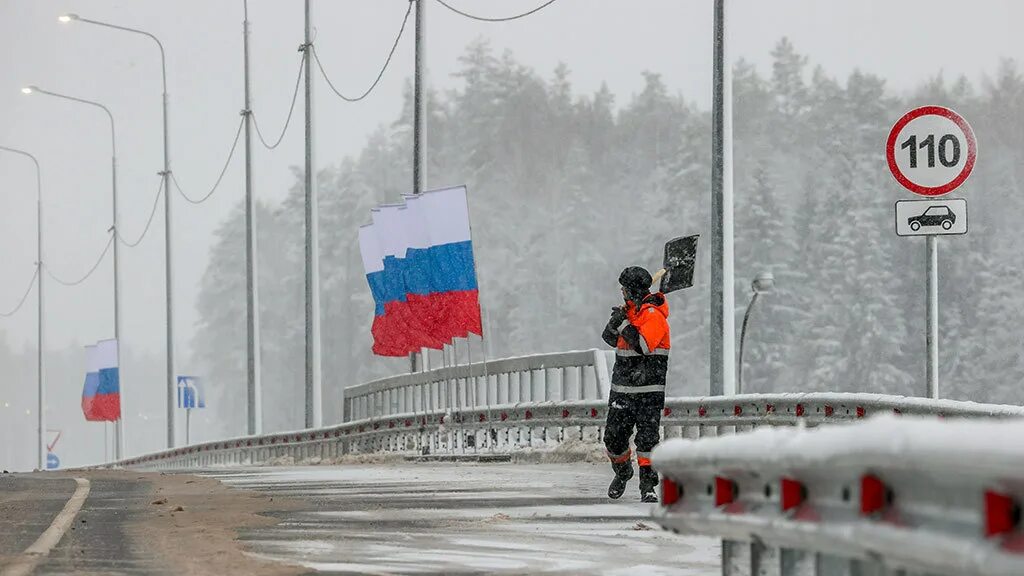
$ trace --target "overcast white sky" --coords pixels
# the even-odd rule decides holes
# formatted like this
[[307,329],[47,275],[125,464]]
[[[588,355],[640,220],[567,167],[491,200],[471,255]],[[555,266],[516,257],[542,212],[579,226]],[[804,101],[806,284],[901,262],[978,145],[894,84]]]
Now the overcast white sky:
[[[122,233],[131,239],[140,232],[153,200],[162,163],[159,56],[149,39],[79,23],[59,24],[55,17],[64,12],[147,30],[160,38],[167,49],[173,171],[191,196],[204,194],[218,173],[238,124],[242,100],[242,0],[0,0],[0,144],[36,153],[43,168],[47,259],[53,272],[69,278],[82,274],[103,246],[110,221],[110,147],[106,117],[92,108],[18,91],[29,84],[105,103],[116,117]],[[977,81],[1003,57],[1017,57],[1024,47],[1018,24],[1024,19],[1024,3],[1013,0],[855,0],[734,0],[729,21],[732,56],[753,61],[768,75],[771,49],[780,37],[789,36],[800,50],[834,74],[843,75],[858,67],[886,77],[893,92],[907,90],[942,69],[949,79],[962,73]],[[431,2],[428,15],[428,63],[432,85],[442,89],[456,85],[451,76],[466,45],[477,37],[489,38],[497,50],[511,49],[521,61],[548,75],[560,60],[570,65],[576,89],[590,92],[606,81],[622,103],[641,87],[643,69],[660,72],[671,89],[706,107],[710,99],[711,0],[562,0],[528,19],[500,25],[468,21]],[[371,81],[391,44],[407,5],[406,0],[319,0],[314,4],[318,52],[337,86],[359,93]],[[298,64],[303,27],[302,0],[251,0],[255,109],[266,132],[276,134],[287,110]],[[412,72],[413,48],[411,26],[375,95],[360,104],[341,103],[317,78],[316,139],[318,164],[324,167],[360,150],[369,132],[397,116],[404,81]],[[185,353],[196,317],[194,303],[213,230],[244,194],[240,155],[227,173],[224,186],[210,202],[196,208],[174,197],[175,278],[178,349]],[[30,277],[35,259],[34,181],[30,163],[7,153],[0,156],[0,310],[13,306]],[[163,212],[140,248],[122,250],[124,346],[156,352],[163,350]],[[78,289],[48,284],[49,347],[61,347],[111,337],[111,266],[109,258],[97,274]],[[270,153],[256,144],[256,194],[267,200],[279,200],[294,181],[289,167],[302,163],[301,100],[295,122],[280,148]],[[0,332],[19,347],[35,339],[34,296],[19,317],[0,320]],[[536,6],[541,0],[450,0],[455,6],[486,15],[506,15]]]

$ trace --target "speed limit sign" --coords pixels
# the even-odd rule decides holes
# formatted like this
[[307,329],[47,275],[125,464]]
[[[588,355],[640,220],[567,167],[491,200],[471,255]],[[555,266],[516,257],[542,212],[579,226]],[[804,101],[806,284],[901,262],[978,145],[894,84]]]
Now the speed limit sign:
[[964,183],[973,170],[977,156],[977,143],[972,129],[964,118],[951,109],[939,106],[923,106],[910,111],[897,121],[890,131],[886,146],[886,154],[891,173],[900,184],[912,192],[924,196],[941,196],[955,189]]

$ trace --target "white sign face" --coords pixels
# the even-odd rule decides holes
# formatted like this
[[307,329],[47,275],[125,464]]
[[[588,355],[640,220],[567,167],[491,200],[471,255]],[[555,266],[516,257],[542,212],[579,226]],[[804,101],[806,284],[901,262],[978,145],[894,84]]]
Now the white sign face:
[[967,203],[965,199],[950,199],[898,201],[895,207],[896,219],[896,233],[900,236],[959,235],[968,233],[968,218]]
[[911,111],[902,117],[893,127],[887,141],[886,151],[889,167],[895,179],[908,190],[923,196],[940,196],[957,188],[968,178],[975,164],[977,155],[977,144],[972,129],[963,117],[948,108],[936,106],[925,106]]

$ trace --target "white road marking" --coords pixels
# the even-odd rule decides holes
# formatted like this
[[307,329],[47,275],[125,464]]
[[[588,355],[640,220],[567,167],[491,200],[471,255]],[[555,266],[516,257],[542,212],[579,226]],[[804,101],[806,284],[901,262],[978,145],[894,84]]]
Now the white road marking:
[[75,478],[77,485],[75,492],[51,524],[28,549],[11,564],[0,571],[0,576],[26,576],[32,573],[41,559],[47,555],[58,544],[72,524],[77,514],[81,509],[90,491],[90,482],[84,478]]

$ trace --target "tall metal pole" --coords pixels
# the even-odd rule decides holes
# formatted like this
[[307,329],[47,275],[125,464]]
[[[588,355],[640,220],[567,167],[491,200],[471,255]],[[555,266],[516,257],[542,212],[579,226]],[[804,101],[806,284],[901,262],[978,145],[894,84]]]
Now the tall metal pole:
[[313,87],[312,64],[313,58],[311,37],[312,27],[311,0],[305,0],[304,74],[305,78],[305,261],[305,422],[306,428],[322,426],[321,396],[321,373],[319,279],[318,220],[317,194],[315,187],[313,144]]
[[245,161],[246,221],[247,354],[247,432],[251,435],[261,434],[262,430],[261,354],[260,347],[258,296],[258,265],[256,259],[257,246],[256,229],[256,217],[252,184],[252,153],[251,130],[252,115],[249,46],[250,27],[248,17],[248,1],[243,0],[244,14],[243,30],[244,74]]
[[[164,167],[161,173],[165,205],[165,266],[166,296],[167,398],[167,447],[174,447],[174,408],[175,396],[174,357],[172,285],[173,287],[172,258],[171,193],[170,189],[171,175],[169,156],[168,110],[169,102],[167,91],[167,81],[165,52],[161,42],[152,34],[141,30],[80,17],[76,14],[68,14],[58,18],[64,22],[76,21],[146,36],[156,43],[160,50],[163,94],[163,143]],[[115,241],[114,250],[116,263],[118,242]],[[124,395],[122,392],[122,414],[126,413],[123,408]]]
[[164,160],[163,181],[165,212],[165,280],[166,302],[166,395],[167,435],[167,448],[175,446],[175,425],[174,416],[176,379],[175,374],[173,297],[172,216],[171,168],[169,157],[169,126],[168,117],[169,99],[167,90],[166,67],[163,48],[158,41],[160,48],[163,84],[163,152]]
[[929,234],[926,238],[927,244],[927,326],[926,340],[927,348],[927,370],[926,397],[935,399],[939,398],[938,383],[938,317],[939,313],[938,306],[938,276],[937,253],[937,237]]
[[43,247],[43,211],[41,181],[41,175],[38,162],[32,157],[36,169],[37,191],[37,295],[38,302],[37,309],[37,348],[38,410],[38,430],[39,470],[47,470],[46,413],[45,415],[46,398],[44,367],[44,334],[45,330],[44,319],[44,292]]
[[[117,168],[115,126],[113,115],[107,107],[97,102],[44,90],[34,86],[23,88],[23,92],[30,94],[35,92],[62,99],[89,105],[101,109],[108,117],[110,123],[112,155],[112,199],[113,223],[109,231],[113,234],[114,311],[114,336],[118,346],[118,362],[120,367],[121,344],[120,335],[120,283],[119,262],[118,217],[117,202],[118,198],[117,189]],[[115,459],[121,459],[126,441],[124,430],[124,416],[127,412],[124,380],[122,377],[120,399],[121,416],[117,421],[115,430],[116,438]]]
[[710,395],[735,394],[735,347],[733,219],[732,172],[732,143],[731,68],[727,57],[726,18],[726,0],[715,0],[714,13],[713,123],[712,146],[712,244],[710,371]]
[[[114,337],[117,344],[117,350],[119,373],[124,373],[121,369],[121,360],[123,348],[123,344],[120,338],[120,290],[121,278],[119,270],[119,246],[120,242],[117,236],[119,228],[117,182],[117,162],[116,153],[112,158],[113,224],[112,230],[115,234],[113,244],[114,292]],[[115,460],[121,460],[126,453],[126,435],[124,423],[127,412],[125,388],[121,379],[120,388],[120,416],[115,425]]]
[[414,194],[423,193],[426,176],[426,101],[424,93],[425,85],[425,48],[424,44],[426,0],[416,0],[415,33],[415,61],[414,84],[414,113],[413,174],[414,178],[413,187]]
[[21,150],[0,146],[0,149],[26,157],[34,163],[37,188],[37,253],[36,272],[38,308],[37,327],[37,381],[38,413],[37,417],[38,435],[37,457],[38,457],[37,469],[46,470],[47,454],[45,404],[44,345],[44,287],[42,222],[43,216],[41,178],[40,166],[34,155]]
[[[426,98],[424,93],[426,72],[425,67],[425,22],[426,0],[416,0],[415,31],[414,111],[413,141],[413,194],[423,193],[426,177]],[[410,356],[410,372],[416,372],[422,365],[421,354],[413,353]]]

